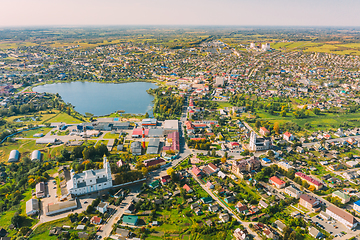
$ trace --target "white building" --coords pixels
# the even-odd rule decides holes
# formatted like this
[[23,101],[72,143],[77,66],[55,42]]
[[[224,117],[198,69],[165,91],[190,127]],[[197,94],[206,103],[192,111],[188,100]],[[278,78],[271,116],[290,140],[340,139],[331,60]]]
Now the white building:
[[82,195],[102,190],[112,187],[112,183],[111,170],[110,165],[106,157],[104,155],[103,165],[103,169],[93,170],[87,170],[81,173],[75,174],[72,169],[71,175],[71,179],[67,183],[68,193],[76,195]]
[[292,197],[297,199],[300,198],[301,194],[302,196],[302,191],[299,190],[291,186],[285,188],[285,193]]
[[250,48],[255,49],[255,43],[250,43]]
[[262,49],[263,51],[267,51],[270,50],[270,43],[264,43],[266,44],[262,44]]
[[18,150],[12,150],[9,155],[8,162],[15,162],[19,161],[19,157],[20,155]]
[[102,213],[105,214],[103,213],[107,212],[107,209],[108,203],[104,202],[103,202],[99,203],[99,205],[97,206],[97,210]]
[[31,160],[34,161],[40,161],[41,159],[41,152],[38,150],[34,150],[31,155]]
[[224,77],[216,77],[215,80],[215,86],[220,86],[224,85],[226,78]]
[[270,149],[272,144],[271,141],[271,140],[264,138],[258,138],[256,133],[253,131],[252,130],[250,137],[249,150],[252,151],[261,151],[268,150]]
[[332,206],[328,206],[330,207],[327,207],[326,212],[329,216],[336,220],[337,220],[343,224],[346,228],[351,229],[355,228],[358,224],[358,221],[349,213],[344,211],[337,207]]
[[37,214],[39,210],[39,204],[37,199],[31,198],[33,199],[28,200],[26,203],[26,214],[29,216]]

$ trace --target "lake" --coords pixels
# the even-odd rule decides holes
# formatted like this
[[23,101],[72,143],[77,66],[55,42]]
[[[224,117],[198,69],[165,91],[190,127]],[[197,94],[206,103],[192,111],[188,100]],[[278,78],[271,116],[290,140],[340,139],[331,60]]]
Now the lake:
[[62,83],[48,84],[34,87],[33,90],[40,93],[44,92],[51,93],[59,93],[65,103],[70,103],[74,106],[76,111],[82,114],[86,112],[94,114],[96,116],[104,116],[122,109],[125,113],[140,114],[145,114],[147,111],[151,116],[152,114],[153,101],[154,97],[145,91],[151,88],[157,88],[156,84],[148,82],[140,82],[118,83],[120,84],[110,83],[84,82],[72,82],[68,83]]

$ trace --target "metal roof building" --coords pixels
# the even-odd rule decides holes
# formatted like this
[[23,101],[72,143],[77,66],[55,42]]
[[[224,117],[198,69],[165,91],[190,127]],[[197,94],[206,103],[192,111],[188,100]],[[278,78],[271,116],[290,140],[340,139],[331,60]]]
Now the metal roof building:
[[12,150],[9,155],[8,163],[9,162],[15,162],[19,161],[19,157],[20,155],[18,150]]
[[149,145],[148,143],[147,152],[145,153],[150,154],[158,154],[160,143],[160,139],[156,138],[156,139],[153,138],[149,140]]
[[54,144],[56,142],[56,138],[41,138],[36,140],[36,144],[47,144],[49,143]]
[[26,213],[28,216],[33,215],[37,213],[38,213],[39,209],[39,207],[38,200],[33,198],[29,200],[26,203]]
[[34,161],[40,161],[41,159],[41,152],[38,150],[34,150],[31,155],[31,160]]

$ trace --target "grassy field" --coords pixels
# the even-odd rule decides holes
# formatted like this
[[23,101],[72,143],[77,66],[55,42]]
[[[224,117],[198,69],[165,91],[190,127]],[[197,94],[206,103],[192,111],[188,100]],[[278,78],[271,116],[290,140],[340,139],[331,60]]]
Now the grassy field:
[[36,145],[36,144],[35,140],[18,140],[14,142],[5,142],[1,145],[0,154],[0,162],[7,162],[9,155],[10,151],[16,149],[20,152],[20,159],[25,156],[26,156],[30,157],[31,152],[35,150],[39,150],[43,148],[43,145]]
[[50,118],[42,122],[45,122],[43,123],[48,122],[61,122],[69,124],[79,123],[83,122],[65,113],[59,113],[59,114],[50,119]]
[[39,133],[43,133],[45,135],[51,130],[54,128],[50,128],[44,127],[45,128],[41,128],[27,131],[20,134],[16,135],[16,137],[33,138],[33,135]]
[[306,52],[319,52],[332,53],[344,55],[345,54],[360,55],[360,43],[340,43],[336,42],[316,43],[308,41],[302,41],[300,42],[284,42],[272,43],[271,46],[272,48],[284,50],[303,50]]
[[323,113],[319,115],[316,115],[311,112],[308,118],[298,119],[294,118],[291,113],[288,113],[286,117],[282,117],[279,115],[272,115],[267,112],[257,112],[257,115],[263,120],[267,120],[271,122],[278,122],[281,124],[287,122],[296,122],[299,126],[304,127],[305,123],[311,124],[309,131],[322,130],[329,130],[330,128],[335,129],[340,127],[340,124],[345,123],[351,124],[355,127],[360,127],[360,113],[337,114],[329,113]]
[[103,137],[105,139],[114,139],[119,138],[119,134],[106,133]]
[[219,106],[218,105],[218,109],[221,109],[227,107],[233,107],[233,105],[231,103],[227,102],[217,102]]
[[34,46],[38,45],[38,44],[30,42],[19,42],[11,41],[7,41],[5,42],[0,42],[0,49],[10,49],[10,48],[12,49],[24,46]]

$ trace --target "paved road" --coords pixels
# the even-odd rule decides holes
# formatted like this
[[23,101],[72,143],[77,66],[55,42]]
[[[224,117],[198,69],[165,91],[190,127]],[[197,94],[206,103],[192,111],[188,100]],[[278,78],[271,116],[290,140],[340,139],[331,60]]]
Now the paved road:
[[218,199],[218,197],[213,194],[212,191],[207,188],[206,187],[205,185],[201,183],[199,179],[194,175],[193,175],[192,171],[188,171],[192,176],[199,184],[212,198],[216,200],[217,203],[229,212],[231,216],[235,218],[239,223],[243,225],[248,229],[249,233],[253,235],[254,237],[254,239],[258,240],[262,239],[248,226],[253,222],[242,222],[241,220],[232,209],[228,208],[223,202]]
[[116,209],[116,212],[112,216],[102,228],[102,231],[98,232],[97,235],[100,235],[102,238],[109,237],[112,230],[113,225],[119,220],[120,220],[122,216],[124,213],[125,207],[137,196],[141,187],[140,185],[133,189],[132,188],[132,192],[128,195],[125,198],[121,203]]

